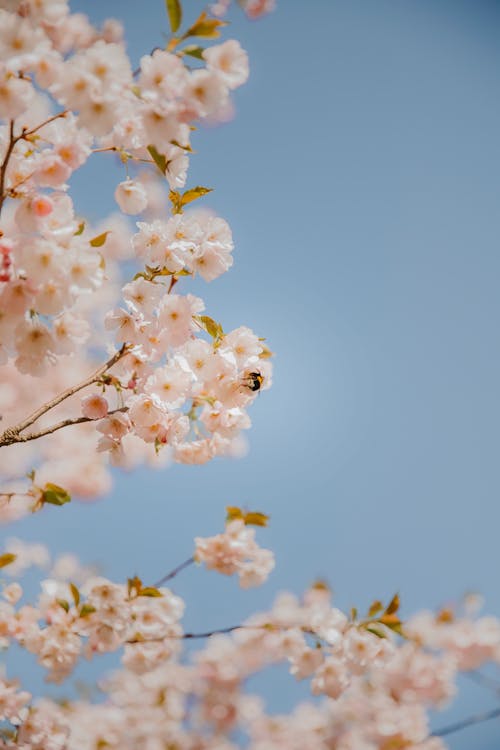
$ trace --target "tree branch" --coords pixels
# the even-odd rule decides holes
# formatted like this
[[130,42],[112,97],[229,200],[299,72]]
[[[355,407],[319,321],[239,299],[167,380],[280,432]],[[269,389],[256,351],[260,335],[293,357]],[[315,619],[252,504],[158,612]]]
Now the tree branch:
[[[107,362],[102,365],[91,375],[83,381],[78,384],[67,389],[42,406],[17,425],[13,427],[6,429],[0,437],[0,447],[5,446],[39,437],[47,433],[43,431],[33,436],[26,436],[25,440],[20,435],[26,428],[30,426],[46,413],[59,404],[71,396],[93,383],[98,382],[101,377],[128,352],[128,344],[123,344],[119,351],[114,354]],[[65,424],[60,423],[60,426],[56,426],[57,430]],[[69,424],[77,423],[70,419]]]
[[23,140],[34,134],[40,129],[51,122],[59,118],[66,116],[69,110],[65,110],[50,117],[35,127],[29,130],[23,128],[20,134],[15,137],[14,130],[15,119],[9,120],[9,140],[6,152],[2,163],[0,167],[0,213],[7,195],[5,189],[6,175],[9,162],[15,147],[19,141]]
[[17,141],[17,140],[14,136],[14,120],[10,120],[9,125],[9,141],[3,161],[0,167],[0,211],[1,211],[6,196],[5,191],[5,186],[6,174],[9,161]]
[[246,629],[259,629],[257,630],[267,629],[266,626],[256,625],[236,625],[199,633],[184,633],[180,635],[169,635],[159,638],[146,639],[141,637],[134,638],[126,641],[127,644],[136,644],[154,642],[162,642],[170,638],[173,638],[179,640],[202,639],[208,638],[220,634],[228,634],[237,630]]
[[450,725],[434,732],[431,736],[440,737],[454,733],[470,726],[500,717],[500,706],[487,712],[473,715],[463,720]]
[[[43,429],[36,433],[30,433],[26,435],[18,435],[13,442],[17,443],[26,442],[37,439],[46,435],[51,434],[65,427],[83,423],[99,421],[100,418],[95,419],[82,416],[77,418],[69,418],[61,421],[49,427]],[[122,407],[108,412],[106,416],[109,416],[119,412],[127,412],[129,407]]]
[[461,673],[466,677],[477,684],[488,689],[494,691],[498,695],[500,695],[500,682],[497,680],[481,673],[480,671],[472,670]]
[[194,556],[192,556],[186,560],[160,579],[155,583],[153,584],[155,588],[161,587],[160,586],[173,578],[184,569],[195,562]]

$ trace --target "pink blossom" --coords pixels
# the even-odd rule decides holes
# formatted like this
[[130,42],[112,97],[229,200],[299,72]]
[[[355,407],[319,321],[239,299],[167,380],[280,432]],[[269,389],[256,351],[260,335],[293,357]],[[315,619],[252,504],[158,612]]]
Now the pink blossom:
[[207,69],[219,75],[229,89],[234,89],[246,82],[249,74],[249,67],[247,54],[241,47],[238,41],[234,40],[228,40],[221,44],[210,47],[203,52],[203,56],[207,62]]
[[147,195],[146,191],[141,183],[128,178],[126,181],[120,183],[115,190],[115,198],[121,210],[127,214],[137,214],[142,212],[147,206]]
[[81,404],[82,415],[90,419],[101,419],[107,415],[109,408],[107,400],[102,396],[98,394],[93,394],[82,399]]

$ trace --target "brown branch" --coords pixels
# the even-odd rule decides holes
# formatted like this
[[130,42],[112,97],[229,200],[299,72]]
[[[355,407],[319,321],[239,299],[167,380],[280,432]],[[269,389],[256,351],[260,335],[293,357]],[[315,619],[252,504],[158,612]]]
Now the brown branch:
[[58,118],[65,117],[69,110],[65,110],[50,117],[32,129],[23,128],[20,134],[16,136],[14,134],[14,119],[10,120],[9,125],[9,141],[3,161],[0,167],[0,211],[1,211],[5,200],[8,194],[5,189],[6,175],[9,162],[15,147],[19,141],[26,139],[37,132],[40,129]]
[[454,733],[470,726],[500,717],[500,706],[487,712],[473,715],[463,720],[450,725],[434,732],[431,736],[438,737],[446,736],[446,735]]
[[126,641],[127,644],[140,644],[152,642],[162,642],[168,639],[186,640],[195,639],[205,639],[220,634],[228,634],[237,630],[246,629],[267,629],[266,626],[254,625],[235,625],[209,631],[198,633],[184,633],[180,635],[169,635],[159,638],[148,639],[140,637],[140,636]]
[[[61,421],[49,427],[43,429],[36,433],[30,433],[26,435],[18,435],[13,442],[18,443],[27,442],[53,433],[65,427],[83,423],[99,421],[101,418],[91,418],[82,416],[77,418],[69,418]],[[122,407],[108,412],[107,416],[109,416],[119,412],[127,412],[129,407]]]
[[160,586],[173,578],[184,569],[196,561],[193,555],[191,557],[179,565],[152,585],[156,588],[160,587]]
[[32,135],[45,126],[49,124],[59,118],[64,117],[69,113],[69,110],[64,110],[48,118],[44,121],[35,127],[30,130],[23,129],[20,135],[16,137],[16,142],[20,140],[24,139]]
[[474,670],[470,670],[462,673],[464,677],[469,679],[479,685],[483,687],[493,691],[498,695],[500,695],[500,681],[490,677],[478,671]]
[[10,120],[9,127],[9,143],[2,163],[0,167],[0,212],[6,197],[5,190],[5,186],[6,174],[9,161],[17,141],[17,140],[14,136],[14,120]]
[[[19,434],[30,426],[46,413],[74,394],[93,383],[98,382],[103,375],[127,353],[128,349],[128,344],[123,344],[121,348],[105,363],[98,368],[95,372],[83,381],[78,384],[67,389],[42,406],[17,425],[13,427],[6,429],[0,437],[0,447],[26,441]],[[42,432],[30,437],[26,436],[26,439],[34,439],[48,433]],[[69,424],[76,423],[70,420]]]

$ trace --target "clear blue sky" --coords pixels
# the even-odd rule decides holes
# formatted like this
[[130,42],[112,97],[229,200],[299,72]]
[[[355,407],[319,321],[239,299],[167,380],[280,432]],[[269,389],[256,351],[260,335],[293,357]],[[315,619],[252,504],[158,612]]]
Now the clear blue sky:
[[[14,532],[103,563],[108,574],[120,578],[136,572],[150,581],[190,555],[193,536],[218,532],[226,504],[243,504],[269,512],[273,522],[260,538],[277,553],[277,569],[263,589],[242,594],[235,583],[198,570],[186,571],[175,587],[188,601],[187,626],[205,629],[235,623],[257,607],[266,607],[283,587],[300,592],[318,575],[330,580],[342,608],[401,591],[405,613],[426,606],[438,606],[471,589],[484,593],[488,610],[500,615],[499,485],[500,365],[499,342],[500,2],[482,0],[281,0],[275,14],[255,24],[235,13],[230,31],[250,51],[251,82],[238,92],[236,121],[195,135],[190,182],[215,187],[208,203],[231,223],[236,241],[235,266],[228,275],[202,289],[209,313],[228,327],[246,323],[266,338],[276,354],[275,386],[256,401],[246,459],[118,476],[112,497],[90,506],[76,504],[20,523]],[[80,2],[73,4],[97,20],[109,15],[125,18],[133,60],[158,43],[167,27],[163,0]],[[111,208],[116,175],[105,160],[106,174],[92,183],[80,181],[80,209],[96,219]],[[498,748],[499,722],[465,731],[449,743],[454,750]],[[264,690],[273,709],[285,711],[299,693],[279,670],[268,677]],[[490,695],[468,685],[461,705],[438,724],[494,703]],[[195,14],[202,3],[185,1]]]

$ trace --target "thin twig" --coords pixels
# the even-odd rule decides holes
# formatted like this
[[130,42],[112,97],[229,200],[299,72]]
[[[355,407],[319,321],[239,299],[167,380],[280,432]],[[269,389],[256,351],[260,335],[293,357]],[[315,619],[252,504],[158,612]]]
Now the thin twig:
[[[109,369],[121,359],[128,352],[128,344],[123,344],[121,348],[105,363],[98,368],[95,372],[83,381],[78,384],[67,389],[51,400],[42,406],[17,425],[6,430],[0,437],[0,447],[10,445],[17,442],[23,442],[23,439],[19,440],[20,433],[30,426],[46,413],[63,401],[89,385],[98,381],[104,374]],[[28,439],[34,439],[33,437]]]
[[9,127],[9,143],[2,163],[0,167],[0,212],[6,197],[5,190],[5,186],[6,174],[9,161],[17,141],[14,137],[14,120],[10,120]]
[[161,587],[160,586],[173,578],[184,569],[195,562],[194,556],[192,556],[186,560],[160,579],[155,583],[153,584],[155,588]]
[[44,121],[35,127],[30,130],[23,130],[19,136],[17,136],[16,141],[24,139],[32,135],[45,126],[49,124],[59,118],[64,117],[68,114],[69,110],[64,110],[48,118]]
[[481,686],[493,691],[498,695],[500,695],[500,682],[497,680],[481,673],[482,672],[472,670],[470,671],[463,672],[463,676],[467,677],[472,681]]
[[[26,435],[18,435],[14,441],[15,443],[26,442],[51,434],[65,427],[83,423],[99,421],[99,417],[98,419],[81,416],[77,418],[69,418],[61,421],[49,427],[43,429],[36,433],[30,433]],[[122,407],[108,412],[106,416],[110,416],[119,412],[127,412],[129,407]]]
[[450,725],[434,732],[431,736],[442,737],[454,733],[470,726],[500,717],[500,706],[487,712],[473,715],[463,720]]
[[215,635],[222,634],[228,634],[237,630],[248,629],[257,629],[259,630],[266,629],[266,626],[254,625],[241,625],[236,625],[199,633],[184,633],[180,635],[169,635],[159,638],[148,639],[140,637],[134,638],[126,641],[127,644],[134,644],[154,642],[162,642],[168,639],[185,640],[210,638]]
[[221,634],[228,634],[236,630],[245,629],[253,627],[261,629],[262,626],[256,626],[236,625],[200,633],[185,633],[180,637],[183,639],[201,639],[208,638],[214,635]]
[[14,130],[15,119],[9,121],[9,141],[3,161],[0,167],[0,212],[7,195],[5,188],[6,175],[9,162],[15,147],[19,141],[23,140],[34,134],[40,129],[51,122],[59,118],[66,116],[69,110],[65,110],[52,116],[30,130],[23,128],[20,134],[15,137]]

